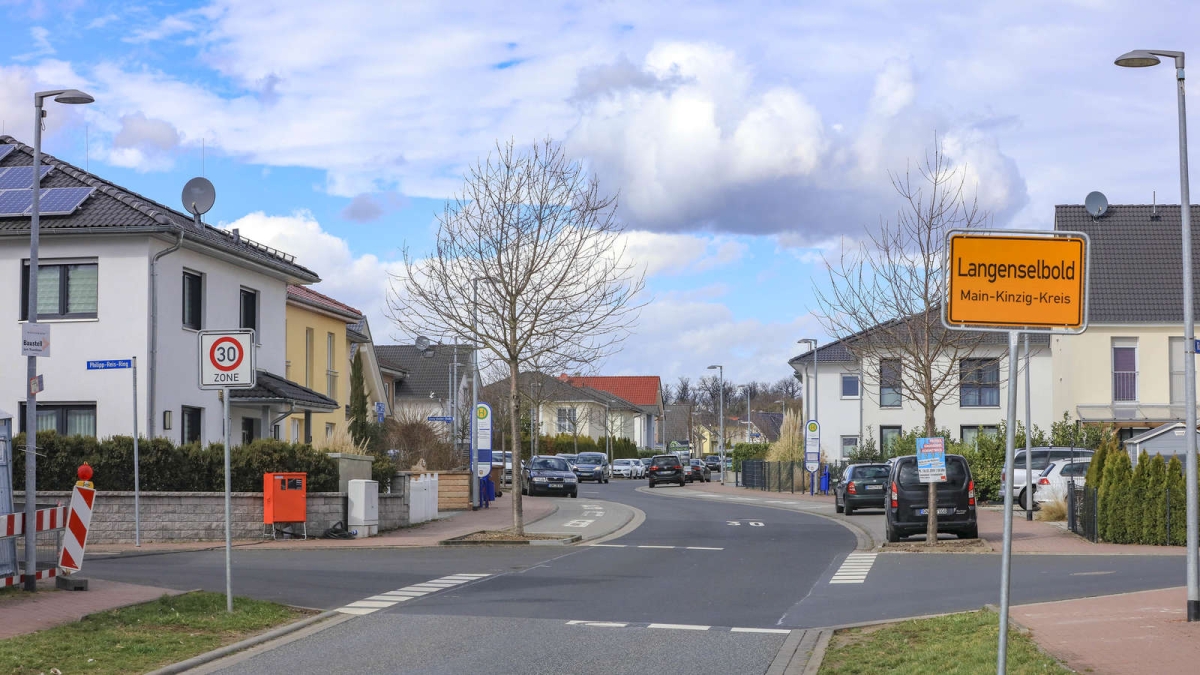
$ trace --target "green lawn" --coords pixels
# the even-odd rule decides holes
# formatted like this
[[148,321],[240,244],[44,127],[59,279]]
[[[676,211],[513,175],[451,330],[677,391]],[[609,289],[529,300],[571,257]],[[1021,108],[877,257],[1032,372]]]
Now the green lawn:
[[[999,615],[989,611],[975,612],[841,631],[832,638],[820,669],[820,675],[924,675],[934,671],[940,675],[975,675],[981,673],[995,672],[999,631]],[[1007,655],[1008,673],[1015,675],[1056,674],[1072,673],[1053,658],[1039,651],[1030,638],[1010,630]]]
[[237,641],[279,625],[304,618],[305,612],[274,603],[235,598],[233,614],[227,614],[224,594],[195,592],[89,616],[78,622],[0,641],[0,673],[18,675],[49,673],[53,667],[65,674],[85,673],[94,674],[143,673]]

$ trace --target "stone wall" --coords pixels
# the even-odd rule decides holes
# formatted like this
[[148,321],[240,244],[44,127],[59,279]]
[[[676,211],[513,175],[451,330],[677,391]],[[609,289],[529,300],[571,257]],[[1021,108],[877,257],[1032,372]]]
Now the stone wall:
[[396,529],[409,525],[409,501],[407,492],[403,490],[396,492],[395,488],[407,482],[395,477],[393,481],[394,493],[379,494],[379,521],[378,530],[382,532]]
[[[207,492],[143,492],[141,496],[141,542],[218,541],[224,540],[224,494]],[[134,494],[130,492],[97,491],[88,538],[88,544],[134,543]],[[233,539],[262,539],[264,534],[262,493],[240,493],[231,494],[231,526]],[[324,530],[339,521],[346,522],[346,493],[309,493],[307,497],[307,530],[310,537],[320,536]],[[38,503],[70,503],[71,492],[38,492]],[[384,522],[384,495],[380,495],[381,530]],[[402,495],[388,499],[389,509],[394,501],[404,501]],[[23,493],[17,492],[17,496],[23,499]],[[294,530],[300,532],[301,528],[295,525]]]

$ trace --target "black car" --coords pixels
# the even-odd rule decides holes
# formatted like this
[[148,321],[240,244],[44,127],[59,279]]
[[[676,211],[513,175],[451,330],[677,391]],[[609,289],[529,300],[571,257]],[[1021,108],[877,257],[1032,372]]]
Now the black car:
[[719,472],[721,467],[720,457],[717,455],[710,455],[704,458],[704,463],[711,472]]
[[884,508],[885,492],[889,484],[890,468],[889,464],[855,464],[846,468],[835,490],[835,510],[848,516],[853,514],[854,510],[860,508]]
[[541,494],[566,494],[573,498],[578,496],[578,480],[567,461],[555,456],[535,456],[527,463],[523,470],[524,476],[523,494],[534,496]]
[[653,457],[648,469],[649,488],[653,488],[659,483],[674,483],[682,487],[685,482],[685,470],[679,458],[674,455],[658,455]]
[[[928,484],[920,482],[915,454],[893,459],[886,492],[886,537],[889,542],[896,542],[904,537],[926,533],[928,512]],[[964,456],[946,454],[946,482],[937,483],[937,532],[953,533],[960,538],[972,539],[978,537],[975,490],[969,466]]]
[[691,476],[694,481],[707,482],[711,482],[711,472],[705,461],[698,459],[691,459],[690,464]]

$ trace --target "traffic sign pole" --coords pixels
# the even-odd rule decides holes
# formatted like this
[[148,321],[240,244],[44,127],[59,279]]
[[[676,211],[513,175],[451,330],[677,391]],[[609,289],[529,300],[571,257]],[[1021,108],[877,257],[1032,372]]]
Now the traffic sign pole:
[[140,481],[139,458],[138,419],[137,378],[136,355],[131,359],[132,375],[133,415],[133,444],[135,527],[135,546],[140,548]]
[[225,571],[227,612],[233,613],[231,562],[231,493],[230,460],[231,421],[230,412],[230,390],[227,386],[223,390],[224,438],[224,468],[225,490],[224,500],[225,518]]

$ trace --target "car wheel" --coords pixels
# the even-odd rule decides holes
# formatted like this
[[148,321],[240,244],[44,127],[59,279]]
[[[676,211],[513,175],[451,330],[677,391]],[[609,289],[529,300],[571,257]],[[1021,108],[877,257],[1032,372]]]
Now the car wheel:
[[577,498],[578,494],[577,491],[574,491],[570,493],[570,497],[573,498]]
[[843,511],[845,516],[849,517],[853,514],[854,510],[847,502],[843,506]]
[[681,479],[678,485],[681,487],[683,487],[685,486],[685,482],[682,480]]
[[893,528],[890,523],[885,524],[885,529],[886,537],[887,541],[891,543],[895,543],[900,541],[900,537],[898,532]]
[[652,489],[655,487],[655,482],[653,481],[649,481],[649,488]]
[[843,513],[843,507],[841,504],[838,500],[836,494],[835,495],[835,512],[838,513]]
[[978,539],[978,526],[976,525],[965,531],[957,533],[959,539]]

